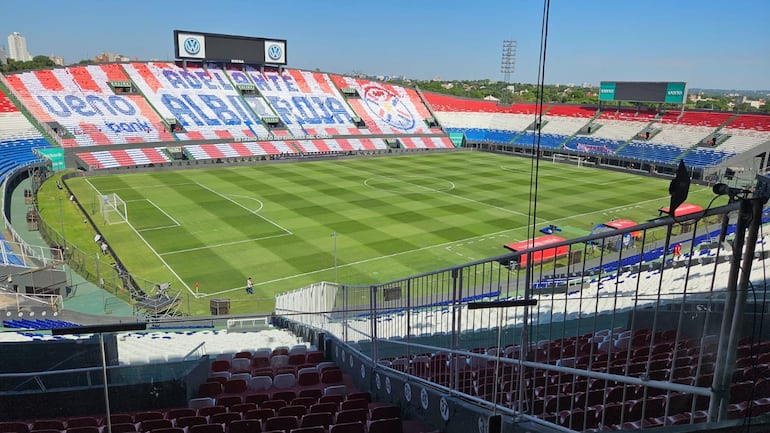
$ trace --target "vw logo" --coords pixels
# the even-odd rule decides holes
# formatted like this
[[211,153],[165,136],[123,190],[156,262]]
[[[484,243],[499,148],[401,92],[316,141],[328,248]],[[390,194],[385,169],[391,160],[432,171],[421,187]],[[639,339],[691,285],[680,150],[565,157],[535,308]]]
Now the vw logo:
[[200,43],[198,39],[192,37],[188,37],[183,43],[184,50],[189,54],[196,55],[200,53],[201,48]]
[[424,410],[427,410],[429,405],[429,398],[427,390],[424,388],[421,389],[420,397],[421,405]]
[[268,47],[268,57],[272,60],[277,61],[281,59],[283,54],[283,50],[280,46],[276,44],[273,44]]
[[444,421],[448,421],[449,417],[449,405],[445,397],[441,397],[440,402],[439,408],[441,416]]

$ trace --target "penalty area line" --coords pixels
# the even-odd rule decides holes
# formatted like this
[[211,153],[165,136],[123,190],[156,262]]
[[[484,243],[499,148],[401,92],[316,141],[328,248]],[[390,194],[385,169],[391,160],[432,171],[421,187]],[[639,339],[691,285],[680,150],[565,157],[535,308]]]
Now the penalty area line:
[[204,246],[171,251],[165,252],[159,254],[164,256],[202,250],[210,249],[214,248],[230,246],[249,242],[258,241],[275,238],[287,236],[291,236],[294,234],[288,233],[283,233],[270,236],[259,237],[217,244],[209,245]]
[[[182,285],[186,288],[189,293],[194,295],[194,292],[192,290],[185,282],[163,258],[152,246],[131,223],[126,219],[125,221],[126,223],[136,235],[147,247],[161,262]],[[86,182],[93,188],[98,192],[98,189],[85,177]]]

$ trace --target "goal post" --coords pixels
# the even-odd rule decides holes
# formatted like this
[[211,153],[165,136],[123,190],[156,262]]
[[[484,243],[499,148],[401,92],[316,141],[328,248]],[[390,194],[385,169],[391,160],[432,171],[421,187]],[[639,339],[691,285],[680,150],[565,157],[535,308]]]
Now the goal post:
[[584,159],[584,157],[576,155],[572,155],[559,153],[552,153],[552,163],[558,163],[556,162],[565,163],[575,164],[579,167],[582,167]]
[[127,222],[127,207],[125,201],[120,198],[115,192],[110,194],[105,194],[100,196],[100,211],[104,222],[108,224],[114,224]]

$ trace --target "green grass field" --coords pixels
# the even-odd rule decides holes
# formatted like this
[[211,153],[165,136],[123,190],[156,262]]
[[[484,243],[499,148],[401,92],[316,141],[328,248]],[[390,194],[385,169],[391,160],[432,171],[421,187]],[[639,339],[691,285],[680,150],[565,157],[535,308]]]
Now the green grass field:
[[[457,152],[370,158],[262,164],[258,165],[83,177],[67,181],[82,204],[91,208],[98,223],[102,222],[98,210],[99,194],[117,193],[127,204],[128,223],[99,226],[130,272],[154,282],[172,281],[172,288],[189,292],[189,312],[194,315],[207,314],[211,297],[232,299],[231,314],[272,310],[274,294],[326,280],[355,284],[377,283],[507,253],[502,244],[523,240],[527,237],[531,160],[477,152]],[[569,238],[585,235],[597,224],[621,217],[641,222],[658,216],[658,208],[668,205],[668,180],[540,161],[536,228],[552,224],[563,228],[562,236]],[[688,202],[705,206],[713,195],[709,189],[692,185]],[[255,295],[247,297],[244,287],[248,276],[254,278]],[[73,224],[67,231],[85,230],[86,226]]]

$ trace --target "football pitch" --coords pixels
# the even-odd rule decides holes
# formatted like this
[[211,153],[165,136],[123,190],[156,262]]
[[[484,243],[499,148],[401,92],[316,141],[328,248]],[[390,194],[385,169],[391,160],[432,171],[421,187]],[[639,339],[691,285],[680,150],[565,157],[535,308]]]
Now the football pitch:
[[[192,315],[208,314],[211,298],[231,298],[231,314],[272,311],[274,295],[321,281],[337,281],[348,284],[374,284],[507,253],[502,245],[527,239],[531,159],[477,152],[464,151],[383,157],[268,163],[246,166],[205,166],[199,169],[78,177],[67,181],[82,205],[87,208],[107,240],[131,273],[154,282],[171,282],[173,288],[184,292]],[[658,209],[669,204],[668,186],[670,181],[606,170],[540,161],[536,229],[552,224],[562,228],[560,235],[568,239],[585,235],[596,225],[620,217],[642,222],[658,216]],[[97,207],[101,196],[115,193],[125,203],[127,221],[107,225]],[[688,202],[706,206],[713,195],[708,188],[692,185]],[[254,280],[254,294],[249,296],[244,288],[248,277]]]

